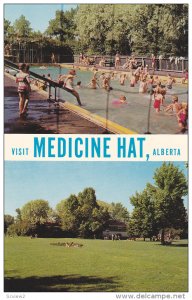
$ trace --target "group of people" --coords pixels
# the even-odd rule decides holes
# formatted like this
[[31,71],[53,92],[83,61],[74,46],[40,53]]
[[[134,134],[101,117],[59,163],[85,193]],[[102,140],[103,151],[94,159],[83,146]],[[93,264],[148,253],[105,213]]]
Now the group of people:
[[[131,56],[126,58],[126,62],[122,65],[121,64],[121,57],[119,52],[117,50],[117,52],[114,59],[114,68],[117,69],[121,68],[124,69],[129,70],[136,69],[138,64],[137,60],[136,60],[134,55]],[[85,55],[82,53],[80,53],[79,58],[79,63],[84,66],[94,65],[96,66],[97,57],[89,57]],[[98,63],[98,67],[105,67],[108,60],[107,60],[105,56],[102,56],[99,61]]]
[[[169,73],[164,83],[162,84],[158,76],[149,75],[148,65],[139,67],[130,73],[126,72],[110,72],[112,71],[99,72],[97,68],[93,66],[92,70],[93,74],[89,83],[83,87],[94,89],[102,88],[108,91],[112,90],[111,81],[114,80],[118,80],[120,85],[124,86],[128,80],[130,87],[140,86],[138,92],[143,94],[146,93],[150,93],[153,101],[153,106],[156,112],[159,113],[162,106],[165,113],[169,112],[176,114],[179,126],[183,130],[187,128],[188,108],[185,102],[185,105],[180,104],[177,96],[174,96],[171,104],[167,106],[165,104],[165,96],[168,90],[171,90],[176,81],[174,77]],[[23,63],[19,65],[19,71],[16,76],[16,82],[18,83],[19,103],[19,110],[20,116],[26,115],[27,111],[29,99],[30,86],[29,65]],[[75,96],[79,105],[82,106],[79,94],[76,89],[82,88],[81,81],[78,81],[76,85],[74,83],[74,79],[76,76],[76,70],[74,69],[69,70],[67,74],[60,74],[58,77],[57,82],[62,88]],[[43,80],[34,80],[33,83],[40,89],[46,89],[48,82]],[[126,103],[126,98],[124,95],[120,95],[118,99],[115,99],[114,103]],[[49,73],[47,77],[43,76],[44,77],[52,81],[51,75]],[[187,80],[188,76],[188,72],[186,72],[185,79]]]
[[103,237],[105,241],[106,240],[110,240],[114,241],[121,240],[121,234],[117,234],[113,233],[110,235],[108,235]]
[[165,112],[169,112],[171,114],[175,114],[177,118],[178,124],[181,130],[181,132],[186,132],[184,131],[188,129],[188,123],[187,125],[188,119],[188,104],[186,103],[180,103],[178,97],[176,95],[172,97],[172,103],[168,105],[165,109]]
[[[145,67],[147,63],[150,68],[150,69],[154,71],[162,68],[162,62],[164,58],[165,57],[161,54],[158,56],[156,56],[152,53],[148,58],[146,62],[144,58],[140,59],[142,60],[137,61],[134,54],[130,55],[132,56],[127,56],[125,61],[123,64],[123,60],[119,52],[117,51],[113,61],[113,65],[115,69],[120,69],[124,70],[131,71],[137,68],[138,66],[139,65]],[[86,56],[82,53],[80,53],[79,58],[79,63],[85,66],[94,65],[96,66],[97,56],[91,57]],[[97,64],[98,64],[98,67],[106,67],[107,60],[105,56],[102,56]],[[175,63],[176,65],[180,62],[178,61],[184,60],[184,56],[179,58],[174,58]],[[184,70],[183,72],[184,74],[183,81],[185,81],[189,78],[187,76],[188,70]],[[169,57],[168,62],[172,63],[173,59],[173,57]]]
[[[76,71],[73,69],[72,69],[66,74],[60,74],[58,77],[57,82],[59,85],[61,87],[70,93],[74,95],[78,102],[79,106],[83,106],[82,105],[79,94],[75,89],[74,86],[74,79],[76,75]],[[46,90],[49,85],[49,81],[48,83],[42,79],[43,80],[36,80],[35,83],[38,87],[40,89]],[[44,74],[43,77],[49,79],[47,80],[53,81],[52,76],[51,78],[50,72],[47,76],[47,78]],[[79,83],[81,83],[80,81]]]
[[47,81],[44,80],[46,78],[52,81],[52,79],[50,73],[48,73],[47,76],[44,74],[42,76],[44,79],[40,79],[36,80],[38,79],[32,81],[35,86],[39,89],[41,90],[45,90],[46,92],[48,85]]
[[80,53],[79,58],[79,63],[85,66],[93,65],[95,62],[94,58],[89,57],[85,55],[82,53]]
[[[119,79],[119,85],[125,85],[126,80],[130,81],[130,87],[134,87],[139,83],[139,93],[150,93],[153,101],[153,106],[156,112],[159,113],[162,106],[165,113],[169,112],[176,115],[178,122],[178,124],[182,131],[186,131],[187,127],[188,111],[188,107],[187,103],[179,103],[178,96],[173,95],[172,99],[172,103],[168,105],[165,104],[165,96],[168,91],[172,89],[174,84],[176,83],[176,79],[170,74],[167,75],[167,77],[162,84],[158,75],[154,76],[149,74],[149,70],[147,65],[144,67],[138,67],[129,77],[129,73],[102,72],[100,76],[98,77],[99,72],[95,72],[88,86],[95,89],[99,87],[109,90],[113,89],[111,86],[111,80]],[[113,103],[118,104],[126,103],[126,98],[124,95],[120,95],[118,99],[114,99]],[[186,76],[188,80],[188,72]],[[184,83],[182,79],[180,83]]]
[[[29,99],[29,94],[31,90],[31,83],[33,83],[38,89],[42,90],[46,90],[49,84],[50,83],[46,81],[48,80],[43,80],[43,78],[53,81],[51,76],[49,72],[46,77],[44,73],[41,79],[35,79],[31,80],[30,78],[29,65],[24,63],[20,63],[22,64],[19,64],[19,70],[17,74],[16,75],[16,83],[18,83],[19,105],[19,111],[20,117],[26,116],[27,115]],[[76,72],[74,69],[70,70],[69,70],[68,74],[59,76],[58,81],[59,85],[72,94],[76,97],[77,101],[80,106],[82,105],[80,99],[78,92],[74,89],[74,83],[73,81],[76,74]]]
[[[122,66],[121,63],[121,57],[118,51],[115,56],[114,64],[114,68],[117,69],[129,70],[129,71],[137,68],[138,64],[137,60],[136,60],[134,55],[130,56],[131,57],[126,57],[126,60],[124,64]],[[99,67],[105,67],[106,61],[105,57],[104,56],[100,59],[99,63]]]

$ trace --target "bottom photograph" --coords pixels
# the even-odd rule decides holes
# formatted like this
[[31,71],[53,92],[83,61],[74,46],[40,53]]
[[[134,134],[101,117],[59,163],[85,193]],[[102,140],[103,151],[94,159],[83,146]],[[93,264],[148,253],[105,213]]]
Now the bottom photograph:
[[45,162],[23,161],[5,161],[4,166],[4,292],[188,292],[188,162]]

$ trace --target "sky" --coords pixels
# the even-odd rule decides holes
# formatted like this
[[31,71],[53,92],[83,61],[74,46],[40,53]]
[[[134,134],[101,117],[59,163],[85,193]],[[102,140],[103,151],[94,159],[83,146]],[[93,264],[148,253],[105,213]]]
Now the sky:
[[[22,162],[14,161],[5,161],[4,176],[4,210],[5,214],[15,215],[15,209],[20,208],[29,201],[39,199],[47,200],[52,208],[54,209],[57,203],[64,199],[68,198],[72,194],[77,194],[87,187],[95,188],[97,200],[101,200],[109,203],[114,202],[120,202],[131,212],[133,208],[129,201],[129,197],[135,194],[136,191],[140,192],[144,189],[147,182],[153,183],[153,176],[155,169],[160,167],[163,163],[159,162],[34,162],[26,161]],[[188,171],[182,161],[173,163],[183,170],[186,177]],[[185,199],[185,206],[187,206],[187,196]]]
[[10,21],[12,26],[16,19],[17,19],[22,15],[24,15],[27,20],[31,23],[31,28],[36,31],[41,30],[39,31],[43,32],[47,29],[50,20],[55,18],[55,14],[56,10],[71,10],[69,9],[74,8],[78,5],[72,4],[5,4],[4,7],[4,18]]

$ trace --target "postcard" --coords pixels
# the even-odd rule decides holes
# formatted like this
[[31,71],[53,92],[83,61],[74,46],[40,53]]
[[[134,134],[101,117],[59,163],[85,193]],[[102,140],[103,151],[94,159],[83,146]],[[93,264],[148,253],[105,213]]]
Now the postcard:
[[16,298],[47,298],[86,299],[99,297],[106,299],[190,299],[188,238],[189,196],[188,83],[189,55],[188,51],[189,27],[189,3],[183,3],[102,3],[80,3],[3,3],[4,31],[3,41],[4,75],[4,118],[3,215],[4,223],[3,244],[4,284],[2,293],[3,299]]

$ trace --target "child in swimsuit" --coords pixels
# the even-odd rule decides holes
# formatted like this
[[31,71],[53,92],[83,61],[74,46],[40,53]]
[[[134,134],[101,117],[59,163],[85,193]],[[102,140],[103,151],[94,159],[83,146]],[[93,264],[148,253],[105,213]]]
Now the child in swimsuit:
[[30,80],[28,70],[26,72],[26,64],[23,63],[19,65],[19,73],[17,73],[16,78],[16,83],[18,83],[19,102],[19,111],[21,117],[26,111],[25,110],[25,103],[27,99],[29,99],[30,84]]
[[181,131],[186,130],[187,128],[188,112],[188,105],[187,105],[181,109],[177,114],[178,124],[181,129]]
[[119,100],[121,104],[122,103],[125,103],[126,99],[126,97],[124,96],[120,96]]
[[157,84],[157,86],[160,82],[158,75],[157,74],[154,78],[154,84]]
[[105,76],[103,80],[103,87],[104,89],[109,91],[111,89],[110,84],[110,76]]
[[176,113],[176,114],[182,109],[182,105],[178,102],[178,96],[173,96],[172,99],[172,103],[168,105],[165,109],[165,112],[171,111],[172,113]]
[[98,87],[100,87],[97,81],[97,80],[96,76],[93,76],[93,77],[88,85],[88,87],[93,88],[91,89],[96,89],[98,84]]
[[134,87],[136,83],[136,78],[134,77],[136,77],[132,72],[130,83],[130,87]]
[[144,78],[141,82],[140,80],[139,93],[146,93],[147,91],[147,83],[145,79]]
[[162,94],[158,93],[160,94],[155,94],[154,106],[155,110],[157,113],[160,112],[160,106],[162,102],[162,98],[163,98]]
[[161,101],[161,105],[164,105],[165,95],[166,95],[166,91],[163,87],[162,89],[161,82],[159,82],[156,87],[155,86],[154,93],[155,95],[160,94],[162,95]]
[[114,99],[114,101],[112,102],[114,105],[118,104],[116,105],[122,104],[126,104],[126,97],[122,95],[122,96],[119,97],[119,99]]
[[120,77],[120,85],[124,85],[125,84],[126,74],[121,74]]
[[169,73],[168,76],[168,77],[166,85],[168,89],[172,89],[172,86],[174,82],[175,84],[175,79],[173,78],[172,77]]

